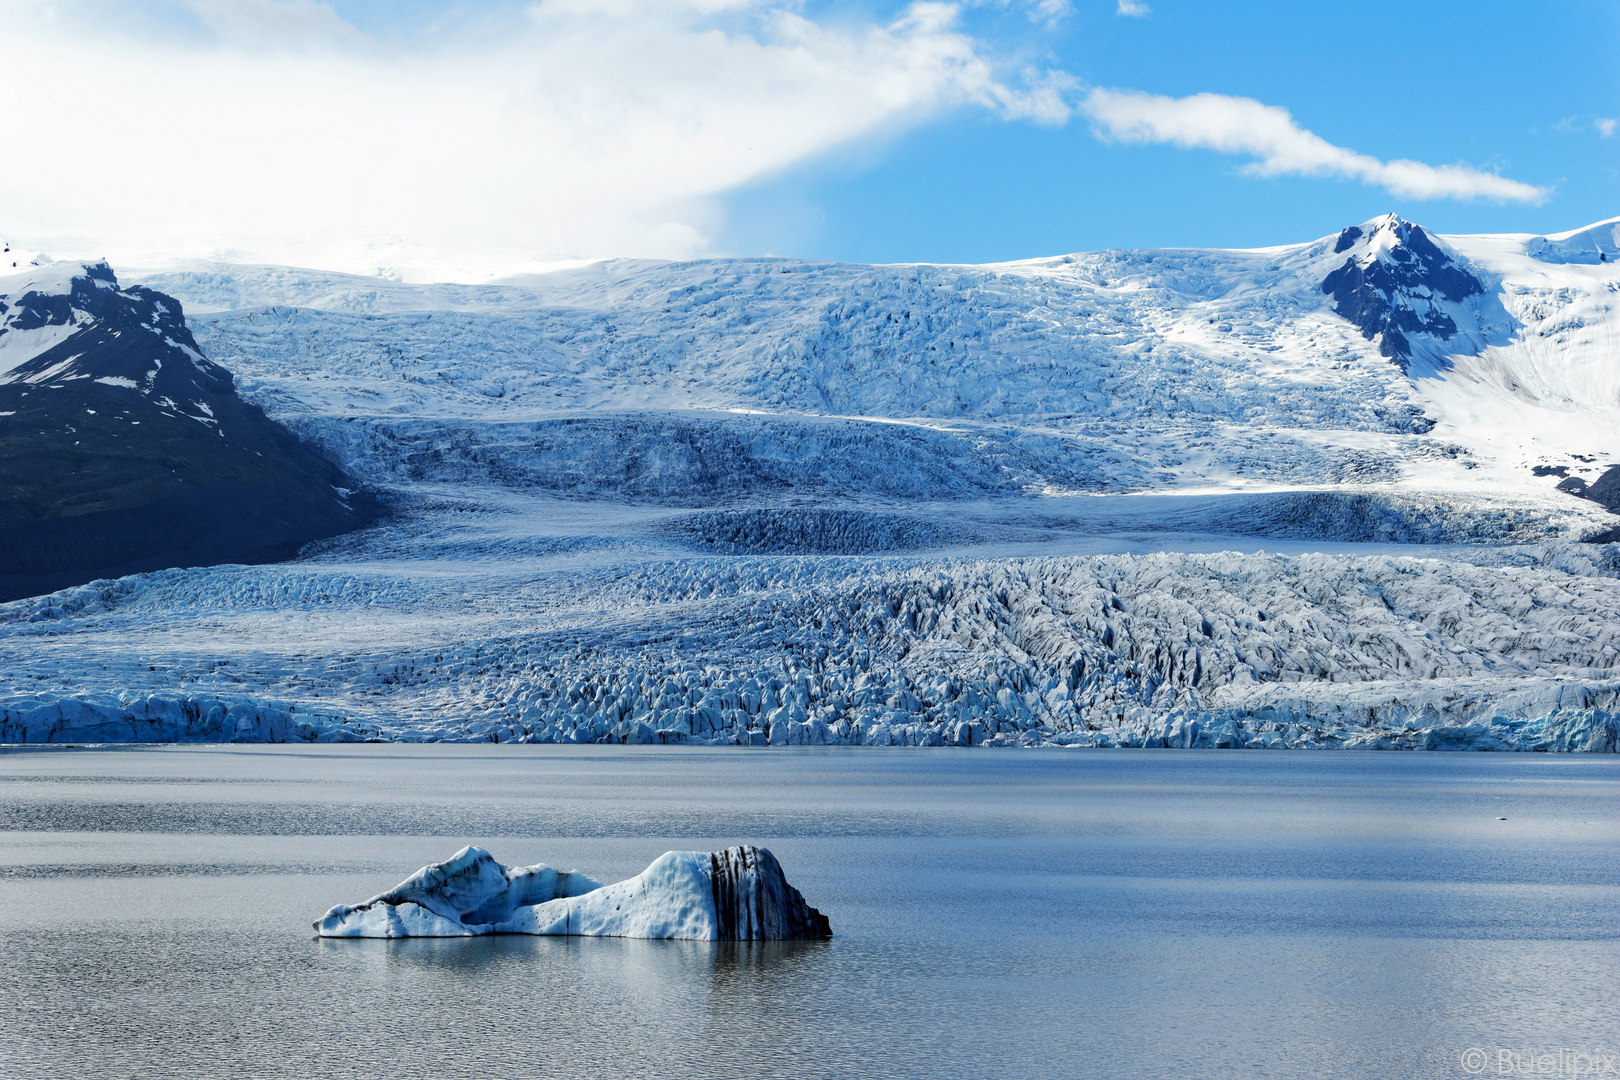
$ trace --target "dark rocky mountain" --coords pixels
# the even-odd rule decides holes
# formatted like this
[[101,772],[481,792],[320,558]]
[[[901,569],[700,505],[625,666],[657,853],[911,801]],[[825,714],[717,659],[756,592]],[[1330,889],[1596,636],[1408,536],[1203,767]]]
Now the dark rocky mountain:
[[1345,263],[1328,275],[1321,285],[1322,292],[1333,297],[1335,311],[1359,328],[1368,341],[1378,337],[1380,352],[1407,372],[1413,356],[1412,335],[1424,335],[1445,342],[1459,333],[1458,323],[1448,306],[1485,293],[1485,284],[1421,228],[1392,214],[1363,225],[1344,228],[1333,251],[1346,254]]
[[1558,489],[1598,503],[1615,512],[1620,514],[1620,465],[1610,465],[1597,480],[1589,484],[1581,477],[1569,477],[1558,483]]
[[360,527],[375,515],[375,503],[307,445],[237,395],[230,372],[202,356],[174,298],[139,286],[122,289],[105,263],[0,280],[0,600],[15,599],[86,581],[173,566],[276,561],[291,557],[303,544]]

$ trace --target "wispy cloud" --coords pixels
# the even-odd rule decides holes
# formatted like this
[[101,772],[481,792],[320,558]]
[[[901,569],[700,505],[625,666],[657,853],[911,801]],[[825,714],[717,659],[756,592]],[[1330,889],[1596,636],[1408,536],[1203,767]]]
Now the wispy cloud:
[[842,142],[966,105],[1008,118],[1054,123],[1068,119],[1071,81],[1060,73],[1004,73],[958,22],[955,4],[918,1],[880,22],[819,22],[776,0],[546,0],[443,42],[383,48],[314,0],[186,0],[195,17],[187,32],[141,24],[146,8],[135,0],[0,0],[8,40],[0,87],[15,116],[28,117],[28,151],[0,169],[0,222],[12,235],[91,238],[107,252],[188,255],[225,249],[257,258],[350,265],[411,260],[423,251],[686,255],[706,252],[717,194]]
[[1118,0],[1116,14],[1120,16],[1140,18],[1145,17],[1151,13],[1151,8],[1140,0]]
[[1025,0],[1028,14],[1031,21],[1043,23],[1049,26],[1054,26],[1072,12],[1072,0]]
[[1617,125],[1617,118],[1608,117],[1595,119],[1594,125],[1602,137],[1607,138],[1613,136]]
[[335,12],[329,5],[311,0],[187,0],[186,5],[221,42],[237,46],[263,47],[344,44],[355,45],[365,37]]
[[1454,198],[1539,203],[1550,194],[1549,190],[1462,165],[1435,166],[1412,160],[1386,161],[1334,145],[1298,125],[1287,110],[1251,99],[1204,93],[1180,99],[1129,91],[1095,89],[1086,96],[1080,108],[1094,122],[1099,138],[1124,142],[1163,143],[1258,158],[1243,169],[1246,174],[1259,177],[1294,175],[1347,178],[1382,187],[1399,197],[1419,199]]

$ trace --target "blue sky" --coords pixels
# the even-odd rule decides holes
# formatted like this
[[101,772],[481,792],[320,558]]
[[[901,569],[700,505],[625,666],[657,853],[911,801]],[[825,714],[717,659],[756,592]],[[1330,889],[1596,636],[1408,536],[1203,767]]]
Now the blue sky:
[[0,173],[0,232],[64,249],[90,246],[135,261],[206,254],[355,268],[401,264],[509,269],[568,255],[774,254],[869,261],[992,261],[1114,246],[1251,246],[1307,240],[1392,209],[1442,232],[1559,231],[1620,214],[1619,4],[1604,2],[1428,4],[1193,3],[1182,0],[971,0],[955,3],[858,0],[542,0],[533,3],[340,0],[0,0],[1,89],[37,124],[31,160]]
[[[998,121],[981,110],[961,109],[875,145],[827,155],[743,188],[731,196],[733,244],[841,259],[989,261],[1076,250],[1139,246],[1255,246],[1302,241],[1392,210],[1444,232],[1547,232],[1620,215],[1620,131],[1605,137],[1599,122],[1620,112],[1620,3],[1287,3],[1259,0],[1237,5],[1157,0],[1146,18],[1117,17],[1112,2],[1076,3],[1070,18],[1040,36],[1054,63],[1089,83],[1179,97],[1204,92],[1252,98],[1288,109],[1298,123],[1331,142],[1380,157],[1473,165],[1553,190],[1540,205],[1488,200],[1402,198],[1354,180],[1308,177],[1253,179],[1239,174],[1243,159],[1206,150],[1099,143],[1082,119],[1058,126]],[[780,232],[772,226],[779,214],[791,223]]]

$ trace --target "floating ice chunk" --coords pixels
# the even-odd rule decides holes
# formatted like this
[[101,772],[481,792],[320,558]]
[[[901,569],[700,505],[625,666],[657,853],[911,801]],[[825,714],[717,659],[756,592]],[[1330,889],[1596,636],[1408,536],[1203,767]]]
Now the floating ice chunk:
[[777,940],[831,937],[828,921],[789,884],[771,851],[740,845],[717,853],[667,852],[636,877],[606,887],[582,874],[545,867],[506,868],[476,846],[464,848],[448,861],[423,868],[394,889],[357,906],[337,905],[313,924],[320,937],[472,936],[493,933],[713,940]]
[[324,936],[393,937],[416,936],[457,936],[490,932],[494,924],[510,917],[516,909],[600,889],[602,883],[574,871],[558,871],[546,865],[509,869],[496,862],[486,850],[469,846],[460,850],[447,861],[422,868],[393,889],[357,906],[338,905],[313,925]]

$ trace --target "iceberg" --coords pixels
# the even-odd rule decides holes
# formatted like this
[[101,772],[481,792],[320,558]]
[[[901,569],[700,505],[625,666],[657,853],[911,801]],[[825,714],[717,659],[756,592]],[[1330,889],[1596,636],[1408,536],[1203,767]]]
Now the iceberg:
[[445,862],[425,866],[396,887],[359,905],[336,905],[313,924],[318,936],[384,938],[473,936],[499,933],[702,940],[777,940],[830,938],[829,921],[788,883],[778,861],[768,849],[744,844],[713,853],[667,851],[638,876],[608,886],[576,871],[559,871],[547,865],[507,868],[481,848],[466,846]]

